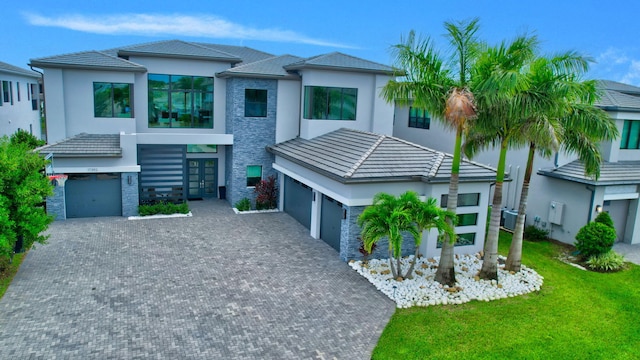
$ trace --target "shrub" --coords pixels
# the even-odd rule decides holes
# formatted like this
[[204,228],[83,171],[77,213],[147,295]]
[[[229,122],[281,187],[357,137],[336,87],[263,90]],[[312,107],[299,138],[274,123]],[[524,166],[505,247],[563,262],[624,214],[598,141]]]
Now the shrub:
[[41,146],[45,145],[45,141],[37,138],[31,134],[27,130],[18,129],[15,133],[11,135],[10,140],[11,145],[17,145],[21,144],[26,146],[29,149],[34,149]]
[[537,227],[533,225],[528,225],[524,230],[524,238],[529,241],[533,241],[534,242],[547,240],[549,232],[548,230],[542,229]]
[[176,204],[169,202],[157,202],[159,203],[142,205],[138,206],[139,216],[145,216],[163,214],[167,215],[179,213],[180,214],[186,214],[190,211],[187,202]]
[[239,211],[249,211],[251,208],[251,202],[248,198],[244,198],[239,201],[235,203],[234,207]]
[[277,205],[277,201],[278,189],[276,183],[276,178],[273,176],[269,176],[266,180],[262,180],[257,183],[255,187],[254,192],[257,194],[256,199],[256,210],[271,209],[275,209]]
[[616,239],[616,232],[613,228],[598,222],[590,222],[579,230],[576,236],[576,240],[575,245],[580,254],[586,258],[606,253],[610,251]]
[[590,257],[586,264],[592,269],[598,271],[608,272],[612,272],[621,270],[624,266],[625,261],[623,255],[619,254],[612,250],[606,253]]
[[593,220],[596,222],[601,223],[615,229],[614,223],[612,219],[608,213],[606,212],[602,212]]

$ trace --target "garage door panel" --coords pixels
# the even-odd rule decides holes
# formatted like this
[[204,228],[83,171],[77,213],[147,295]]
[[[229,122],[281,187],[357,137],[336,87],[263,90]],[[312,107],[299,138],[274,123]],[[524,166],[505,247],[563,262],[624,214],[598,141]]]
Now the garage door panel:
[[101,173],[99,174],[70,174],[65,186],[65,190],[67,217],[73,218],[108,216],[122,216],[121,188],[120,173]]
[[342,208],[342,204],[331,198],[323,194],[322,199],[321,219],[320,230],[320,238],[339,252],[340,250],[341,226],[343,210]]
[[287,176],[285,177],[284,206],[284,211],[295,219],[308,229],[310,229],[311,222],[312,190],[308,187]]

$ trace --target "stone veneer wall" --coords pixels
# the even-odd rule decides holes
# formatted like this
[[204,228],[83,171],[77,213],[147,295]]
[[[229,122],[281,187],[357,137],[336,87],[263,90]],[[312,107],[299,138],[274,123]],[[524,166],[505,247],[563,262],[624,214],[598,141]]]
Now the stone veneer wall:
[[53,195],[46,198],[46,208],[47,214],[54,216],[54,220],[66,220],[65,188],[64,185],[62,186],[55,186],[53,189]]
[[[121,182],[122,204],[122,216],[126,217],[131,216],[137,216],[138,214],[139,197],[138,180],[138,172],[128,172],[126,173],[121,173]],[[131,184],[129,184],[129,177],[131,177]]]
[[[275,144],[277,80],[237,78],[228,78],[227,82],[226,117],[226,132],[234,136],[234,145],[226,148],[226,161],[225,172],[227,191],[227,201],[232,205],[244,197],[249,198],[255,206],[255,198],[254,187],[246,187],[246,167],[250,165],[262,165],[262,178],[266,179],[269,175],[277,176],[277,172],[271,167],[276,158],[265,150],[266,146]],[[267,117],[244,117],[245,99],[245,89],[267,89]]]
[[[347,216],[345,220],[342,220],[341,231],[340,258],[344,261],[348,261],[352,259],[358,260],[362,260],[362,255],[359,250],[361,244],[360,240],[361,229],[357,224],[357,218],[364,210],[364,206],[350,206],[343,205],[343,208],[347,210]],[[388,247],[388,239],[381,239],[377,244],[376,251],[368,258],[389,258]],[[413,237],[409,234],[405,234],[402,246],[402,256],[414,255],[415,251],[415,246]]]

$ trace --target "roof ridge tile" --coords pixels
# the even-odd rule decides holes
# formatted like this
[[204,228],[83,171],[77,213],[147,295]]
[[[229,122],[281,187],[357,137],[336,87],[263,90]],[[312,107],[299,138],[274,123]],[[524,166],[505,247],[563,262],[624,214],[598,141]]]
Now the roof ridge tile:
[[384,135],[379,135],[379,137],[374,143],[363,155],[352,167],[346,174],[345,172],[345,177],[348,178],[352,177],[353,175],[360,167],[378,147],[385,139],[387,137]]

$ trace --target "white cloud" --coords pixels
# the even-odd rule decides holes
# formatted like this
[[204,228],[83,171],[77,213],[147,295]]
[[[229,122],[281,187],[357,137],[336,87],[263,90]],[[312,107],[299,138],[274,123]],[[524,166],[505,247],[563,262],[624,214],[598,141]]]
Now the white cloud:
[[170,15],[148,14],[86,15],[75,14],[77,15],[46,16],[32,13],[25,13],[24,16],[29,24],[37,26],[57,27],[89,33],[123,35],[173,35],[197,37],[271,41],[278,42],[298,43],[321,46],[345,48],[356,48],[351,46],[334,42],[309,37],[292,31],[273,28],[260,29],[244,26],[213,15],[195,16],[176,14]]
[[632,60],[626,72],[620,81],[621,82],[630,84],[635,85],[640,85],[640,60]]
[[637,86],[640,86],[640,59],[637,59],[639,54],[633,49],[622,49],[610,47],[596,57],[596,62],[592,68],[592,74],[595,78],[612,80]]

